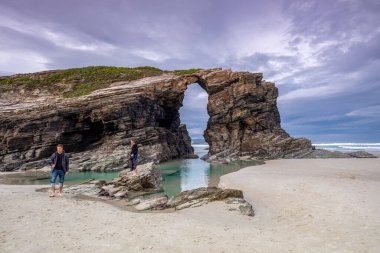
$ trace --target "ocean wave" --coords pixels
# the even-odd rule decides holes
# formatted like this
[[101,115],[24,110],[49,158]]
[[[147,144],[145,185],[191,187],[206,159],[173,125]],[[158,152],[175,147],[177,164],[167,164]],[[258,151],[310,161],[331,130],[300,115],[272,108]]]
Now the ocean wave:
[[210,145],[206,144],[191,144],[194,148],[194,146],[197,147],[207,147]]
[[357,149],[370,150],[368,149],[375,150],[380,150],[380,145],[379,147],[367,146],[338,146],[338,147],[346,149]]
[[311,145],[320,146],[380,146],[380,143],[314,143]]
[[334,150],[343,151],[359,150],[368,151],[376,151],[380,150],[380,143],[350,143],[346,142],[348,143],[313,143],[312,145],[317,146],[315,147],[334,151]]

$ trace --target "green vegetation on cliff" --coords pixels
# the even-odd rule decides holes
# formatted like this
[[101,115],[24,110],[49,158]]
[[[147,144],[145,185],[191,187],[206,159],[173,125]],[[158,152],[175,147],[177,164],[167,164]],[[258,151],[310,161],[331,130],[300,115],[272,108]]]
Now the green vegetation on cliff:
[[185,75],[189,75],[195,73],[200,70],[194,68],[185,70],[163,71],[157,68],[149,66],[145,66],[130,68],[124,67],[102,66],[88,66],[90,67],[74,68],[63,70],[55,70],[32,73],[24,74],[19,74],[11,76],[0,77],[0,93],[4,92],[19,91],[23,89],[27,91],[38,89],[46,90],[53,94],[63,94],[64,97],[76,97],[86,95],[95,90],[107,87],[113,82],[122,81],[131,81],[146,77],[159,75],[165,72],[171,72],[178,76]]
[[88,67],[67,69],[65,70],[57,70],[49,71],[27,74],[23,74],[0,78],[0,92],[5,92],[16,89],[21,88],[28,90],[32,90],[38,88],[45,88],[54,93],[61,93],[56,89],[65,89],[64,86],[58,85],[56,84],[72,84],[73,86],[71,90],[64,93],[64,97],[73,97],[85,95],[97,89],[106,87],[111,83],[117,81],[131,81],[145,77],[158,75],[162,73],[160,69],[148,66],[137,67],[133,68],[105,66],[90,66]]
[[200,70],[202,69],[196,68],[197,69],[193,68],[192,69],[182,70],[176,70],[172,71],[177,75],[179,76],[182,75],[188,75],[193,74],[199,71]]

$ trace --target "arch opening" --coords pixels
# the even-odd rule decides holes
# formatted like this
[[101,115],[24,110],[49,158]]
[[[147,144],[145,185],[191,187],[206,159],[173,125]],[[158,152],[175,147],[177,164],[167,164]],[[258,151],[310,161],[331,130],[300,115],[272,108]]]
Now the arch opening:
[[[208,153],[207,149],[208,147],[207,141],[205,140],[204,135],[209,119],[209,114],[207,109],[208,101],[208,94],[204,87],[205,86],[198,82],[196,82],[188,85],[184,93],[184,99],[183,97],[182,105],[179,110],[181,124],[186,125],[187,130],[191,139],[191,144],[196,152],[200,157]],[[203,145],[203,150],[199,150],[199,145]],[[195,149],[193,145],[197,145]]]

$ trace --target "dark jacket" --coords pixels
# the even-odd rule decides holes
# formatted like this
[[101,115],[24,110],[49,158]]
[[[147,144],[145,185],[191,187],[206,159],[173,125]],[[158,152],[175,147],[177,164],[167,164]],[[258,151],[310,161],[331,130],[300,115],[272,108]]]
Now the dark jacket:
[[132,159],[132,158],[136,160],[137,158],[138,160],[138,147],[136,143],[132,146],[132,149],[130,153],[130,159]]
[[[65,172],[69,171],[69,159],[67,153],[66,155],[64,150],[62,153],[62,166]],[[58,153],[56,150],[52,155],[48,161],[48,162],[52,167],[53,170],[56,165],[57,161],[57,157]]]

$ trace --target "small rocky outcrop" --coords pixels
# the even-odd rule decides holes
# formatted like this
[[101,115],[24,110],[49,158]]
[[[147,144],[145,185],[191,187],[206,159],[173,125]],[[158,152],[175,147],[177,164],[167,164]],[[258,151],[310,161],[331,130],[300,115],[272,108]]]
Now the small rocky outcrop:
[[176,209],[176,210],[180,210],[186,208],[198,207],[213,201],[219,201],[223,200],[227,205],[229,211],[237,211],[242,214],[250,216],[254,216],[254,212],[251,204],[246,201],[243,197],[243,194],[241,190],[231,189],[225,189],[214,187],[204,187],[182,192],[175,196],[169,199],[167,205]]
[[241,198],[229,198],[225,200],[225,202],[228,206],[228,210],[231,211],[238,211],[242,214],[250,216],[254,216],[255,214],[251,204],[246,201],[245,199]]
[[241,190],[231,189],[223,189],[215,187],[202,187],[196,189],[184,191],[170,198],[167,204],[169,206],[177,209],[181,209],[185,207],[189,207],[195,204],[202,202],[207,202],[219,200],[223,200],[229,198],[243,198],[243,193]]
[[133,191],[151,191],[160,189],[162,180],[161,172],[157,164],[151,162],[138,166],[138,171],[136,175],[134,171],[125,170],[120,172],[118,177],[114,179],[109,183],[100,184],[101,189],[99,193],[97,193],[101,196],[107,196],[120,198],[124,198],[128,197],[128,192]]
[[354,151],[356,152],[352,152],[346,153],[352,157],[359,158],[376,158],[378,157],[374,155],[364,151]]
[[160,197],[156,197],[145,200],[137,199],[137,204],[135,207],[135,209],[139,211],[152,210],[162,210],[168,208],[167,204],[168,198],[167,196],[158,196]]
[[199,207],[213,201],[224,201],[227,205],[229,211],[237,211],[242,214],[250,216],[254,216],[254,212],[251,204],[244,200],[242,191],[234,189],[225,189],[214,187],[202,187],[191,190],[184,191],[172,197],[162,196],[152,198],[145,200],[137,199],[136,203],[135,209],[140,211],[149,210],[160,210],[164,209],[173,208],[176,210],[181,210],[187,208]]
[[[160,170],[158,165],[152,162],[150,162],[139,166],[137,171],[124,170],[119,173],[119,177],[115,178],[111,183],[117,186],[123,187],[129,190],[138,191],[145,189],[156,189],[161,186],[162,178]],[[135,174],[136,171],[136,175]]]

